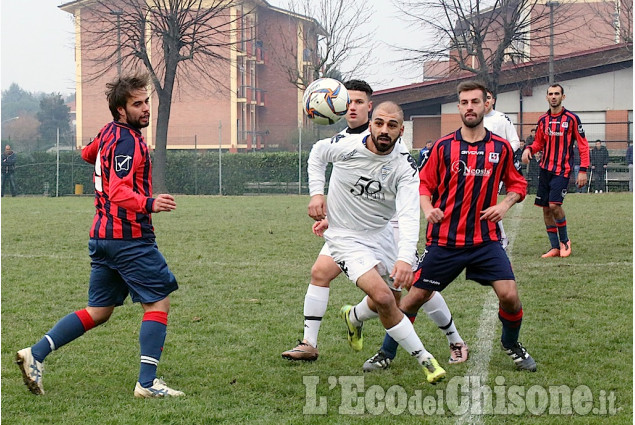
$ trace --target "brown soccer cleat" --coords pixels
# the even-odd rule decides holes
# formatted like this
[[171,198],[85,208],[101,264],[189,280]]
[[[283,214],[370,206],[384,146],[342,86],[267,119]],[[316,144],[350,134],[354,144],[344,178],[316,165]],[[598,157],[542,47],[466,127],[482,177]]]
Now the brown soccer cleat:
[[300,343],[296,347],[290,350],[286,351],[282,353],[282,357],[291,360],[313,361],[317,360],[318,356],[318,349],[312,346],[305,340],[301,341],[297,341]]

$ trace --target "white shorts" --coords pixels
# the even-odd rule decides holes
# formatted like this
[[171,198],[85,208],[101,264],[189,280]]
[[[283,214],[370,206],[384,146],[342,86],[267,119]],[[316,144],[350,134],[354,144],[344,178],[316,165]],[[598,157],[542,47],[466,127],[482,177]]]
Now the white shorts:
[[322,248],[320,252],[319,251],[319,255],[328,256],[328,257],[332,257],[329,249],[327,244],[325,243]]
[[391,226],[386,226],[384,229],[372,232],[363,232],[329,228],[324,234],[332,257],[349,279],[356,283],[359,277],[375,267],[391,288],[393,283],[389,277],[397,258],[397,248],[394,241],[393,230]]

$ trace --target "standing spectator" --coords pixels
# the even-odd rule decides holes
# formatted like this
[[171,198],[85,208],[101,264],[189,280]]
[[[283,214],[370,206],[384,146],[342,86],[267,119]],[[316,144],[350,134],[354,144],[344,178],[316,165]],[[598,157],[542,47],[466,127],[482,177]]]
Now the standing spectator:
[[519,149],[517,149],[514,153],[514,165],[521,175],[523,175],[522,158],[522,154],[524,150],[525,144],[524,140],[520,140],[519,143]]
[[87,307],[69,314],[62,318],[34,345],[18,351],[16,361],[22,373],[24,382],[33,394],[43,394],[42,375],[44,360],[50,353],[75,340],[91,329],[109,320],[115,308],[123,304],[128,295],[142,306],[143,312],[139,333],[140,357],[139,376],[133,393],[135,397],[144,398],[183,396],[183,392],[168,387],[156,373],[166,337],[170,300],[169,295],[179,287],[156,243],[151,213],[168,212],[177,208],[173,196],[166,194],[152,195],[152,169],[149,151],[140,130],[150,124],[150,112],[148,87],[151,81],[146,73],[130,77],[121,77],[107,85],[107,98],[113,121],[105,125],[94,140],[82,150],[82,159],[94,165],[95,203],[96,210],[88,245],[91,264]]
[[430,151],[432,148],[434,142],[431,140],[427,140],[425,147],[420,150],[419,157],[419,169],[421,169],[425,164],[426,163],[429,156]]
[[526,146],[522,156],[523,163],[528,163],[535,154],[542,153],[540,160],[540,170],[537,194],[534,202],[535,206],[541,206],[543,211],[543,217],[551,247],[549,251],[541,256],[542,258],[555,257],[568,257],[571,253],[571,242],[568,236],[566,217],[562,206],[567,190],[570,175],[573,168],[573,157],[574,143],[577,142],[581,160],[581,164],[576,183],[577,187],[584,187],[587,182],[587,168],[590,164],[588,144],[581,121],[577,115],[563,107],[562,103],[565,98],[564,89],[560,84],[552,84],[548,88],[546,97],[550,107],[549,111],[539,118],[535,140],[531,146]]
[[601,140],[596,140],[594,149],[591,150],[591,163],[593,187],[595,193],[602,193],[606,183],[606,173],[609,157],[608,151],[605,146],[603,146]]
[[626,151],[626,162],[628,166],[629,172],[629,192],[633,192],[633,162],[632,143],[629,142]]
[[525,142],[526,146],[531,146],[533,143],[535,139],[536,131],[536,127],[535,127],[531,129],[530,134],[526,139]]
[[[573,150],[574,156],[574,182],[578,180],[577,179],[580,169],[580,157],[579,150],[576,142],[574,145],[574,152]],[[583,188],[576,188],[577,193],[581,193],[583,192]]]
[[7,181],[9,182],[11,193],[14,198],[17,193],[14,174],[16,161],[17,160],[15,152],[11,149],[10,145],[6,145],[4,152],[2,154],[2,173],[1,194],[2,198],[5,193],[5,185]]

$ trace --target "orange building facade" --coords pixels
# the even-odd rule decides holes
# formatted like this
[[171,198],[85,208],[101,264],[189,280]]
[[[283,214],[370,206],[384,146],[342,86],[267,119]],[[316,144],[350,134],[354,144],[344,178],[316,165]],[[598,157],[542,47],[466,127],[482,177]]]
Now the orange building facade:
[[[266,148],[289,149],[293,147],[299,124],[305,121],[301,106],[302,92],[290,79],[288,70],[296,68],[298,73],[305,73],[312,68],[320,26],[315,20],[270,5],[265,1],[255,1],[229,9],[227,39],[227,47],[217,52],[226,58],[213,66],[213,79],[219,84],[209,84],[210,78],[198,77],[190,69],[186,79],[178,76],[172,99],[167,142],[167,149],[220,149],[232,152],[261,150]],[[96,53],[93,38],[82,22],[91,19],[91,1],[81,0],[60,5],[61,9],[72,14],[75,20],[76,100],[76,148],[87,145],[106,122],[112,120],[105,96],[106,83],[115,79],[118,74],[117,66],[110,66],[99,78],[93,78],[100,65],[90,57]],[[150,147],[154,147],[158,112],[158,97],[154,91],[151,97],[151,124],[144,132]],[[150,38],[148,42],[152,62],[160,63],[162,53],[159,43]],[[117,49],[111,38],[96,49]],[[123,67],[122,75],[136,70]]]

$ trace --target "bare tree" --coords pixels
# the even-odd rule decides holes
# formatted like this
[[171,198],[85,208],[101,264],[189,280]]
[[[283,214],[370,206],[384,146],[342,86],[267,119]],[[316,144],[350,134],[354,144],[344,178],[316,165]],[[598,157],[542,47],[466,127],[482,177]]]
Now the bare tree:
[[[448,0],[393,0],[395,4],[412,24],[421,27],[435,42],[420,48],[404,49],[412,56],[404,61],[420,66],[443,61],[448,62],[448,75],[472,74],[497,92],[501,69],[505,63],[520,63],[536,58],[536,46],[542,46],[542,59],[547,53],[550,41],[557,36],[569,31],[566,26],[559,26],[558,23],[566,19],[563,3],[553,2],[551,8],[542,0],[492,0],[488,2]],[[552,26],[550,17],[555,19]],[[557,32],[553,38],[551,31]]]
[[82,59],[96,63],[95,72],[86,79],[98,79],[114,68],[128,70],[142,67],[149,71],[158,100],[158,108],[153,179],[157,191],[165,191],[166,148],[172,100],[175,89],[187,83],[200,89],[226,88],[227,74],[220,71],[221,66],[227,67],[230,62],[230,51],[246,41],[242,36],[250,20],[245,18],[252,12],[239,0],[98,0],[93,2],[87,2],[82,10],[80,23],[82,30]]
[[[367,53],[375,44],[371,30],[367,31],[363,29],[372,16],[373,10],[364,0],[289,0],[288,9],[294,13],[313,19],[316,25],[305,27],[304,31],[299,32],[298,36],[305,47],[304,51],[298,53],[296,40],[283,40],[283,45],[279,53],[280,65],[291,83],[302,89],[316,79],[322,77],[330,77],[342,80],[364,77],[364,69],[368,59]],[[297,62],[307,63],[308,69],[298,69]],[[318,41],[317,47],[312,41],[317,34]]]
[[[633,0],[606,0],[594,3],[589,3],[589,7],[593,12],[588,18],[590,25],[587,26],[594,37],[602,38],[608,41],[616,44],[633,42]],[[599,26],[590,24],[593,22],[599,22],[603,25]]]

